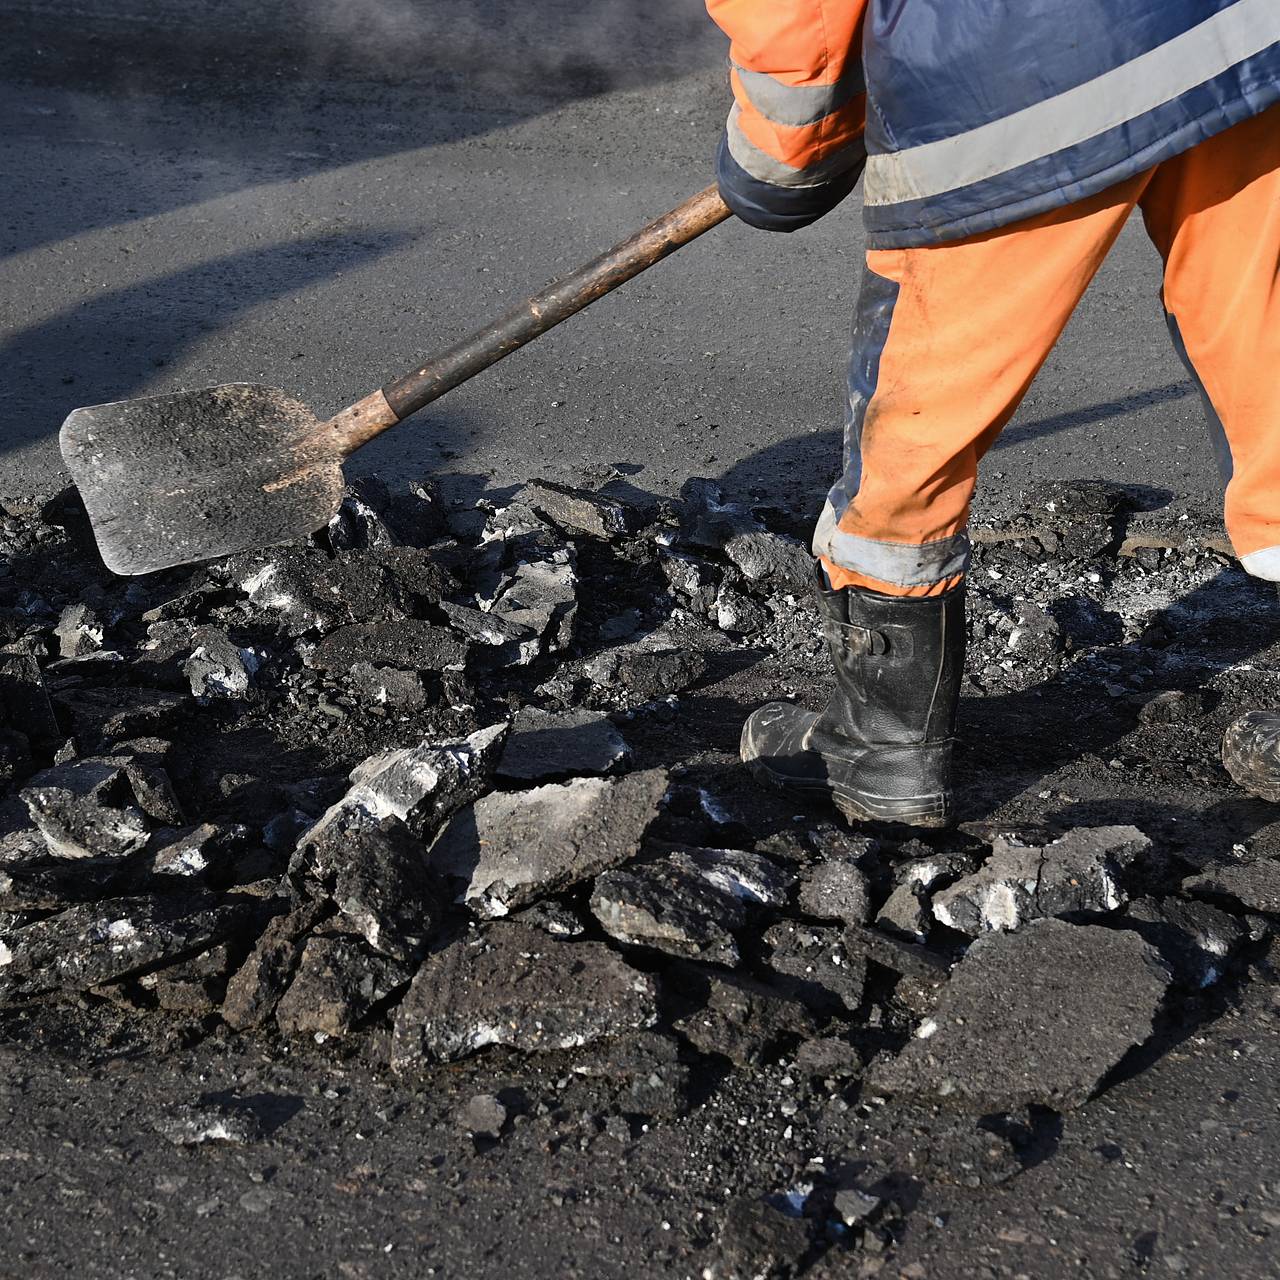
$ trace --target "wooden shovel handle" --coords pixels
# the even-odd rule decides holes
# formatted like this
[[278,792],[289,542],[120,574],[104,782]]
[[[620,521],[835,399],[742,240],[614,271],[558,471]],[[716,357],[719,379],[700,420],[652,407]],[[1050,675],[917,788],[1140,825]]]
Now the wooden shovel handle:
[[459,343],[334,416],[327,425],[334,434],[338,452],[345,455],[597,300],[730,216],[715,186],[710,186],[645,226],[640,231],[569,275],[553,283]]

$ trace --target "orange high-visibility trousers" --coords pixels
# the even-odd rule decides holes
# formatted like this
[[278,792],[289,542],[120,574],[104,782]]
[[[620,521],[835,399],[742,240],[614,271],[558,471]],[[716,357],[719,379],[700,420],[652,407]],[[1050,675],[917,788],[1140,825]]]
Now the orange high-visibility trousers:
[[1272,108],[1135,177],[1088,199],[1001,229],[936,246],[868,251],[855,322],[845,432],[846,473],[832,490],[813,541],[833,586],[861,586],[892,595],[936,595],[961,581],[968,563],[967,519],[979,461],[1008,422],[1135,205],[1164,261],[1163,302],[1174,343],[1201,386],[1212,430],[1224,438],[1226,531],[1246,571],[1280,582],[1280,108]]

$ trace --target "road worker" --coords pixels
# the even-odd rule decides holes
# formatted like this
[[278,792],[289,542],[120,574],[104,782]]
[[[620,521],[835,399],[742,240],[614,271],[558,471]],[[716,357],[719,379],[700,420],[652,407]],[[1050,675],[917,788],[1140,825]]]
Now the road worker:
[[1261,579],[1280,580],[1280,0],[1024,0],[706,0],[710,14],[729,37],[734,104],[717,157],[719,191],[740,219],[766,230],[793,231],[823,216],[851,192],[861,174],[867,248],[854,324],[845,417],[844,472],[829,493],[813,537],[819,591],[837,687],[822,713],[776,702],[754,711],[742,731],[741,756],[760,776],[798,791],[831,798],[847,818],[940,827],[953,818],[951,756],[965,645],[966,524],[979,461],[1008,422],[1129,215],[1137,208],[1164,263],[1162,301],[1172,342],[1201,390],[1225,478],[1225,525],[1244,569]]

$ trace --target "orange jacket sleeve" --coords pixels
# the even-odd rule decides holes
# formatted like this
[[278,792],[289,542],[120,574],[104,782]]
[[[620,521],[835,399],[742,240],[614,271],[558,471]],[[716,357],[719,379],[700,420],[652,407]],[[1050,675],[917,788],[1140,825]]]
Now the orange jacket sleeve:
[[710,16],[730,38],[731,80],[735,98],[722,147],[718,169],[723,195],[738,214],[760,226],[780,220],[801,225],[824,213],[853,187],[865,156],[861,141],[865,120],[865,95],[862,76],[862,24],[866,0],[706,0]]

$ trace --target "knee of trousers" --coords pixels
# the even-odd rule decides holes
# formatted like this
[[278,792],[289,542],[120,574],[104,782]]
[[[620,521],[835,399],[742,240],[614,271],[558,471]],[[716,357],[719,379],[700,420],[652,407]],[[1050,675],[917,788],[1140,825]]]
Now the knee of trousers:
[[815,555],[853,574],[901,589],[933,587],[956,580],[968,571],[972,548],[964,530],[942,538],[923,542],[895,541],[867,538],[845,532],[839,528],[839,514],[829,500],[819,519],[813,536],[812,549]]

